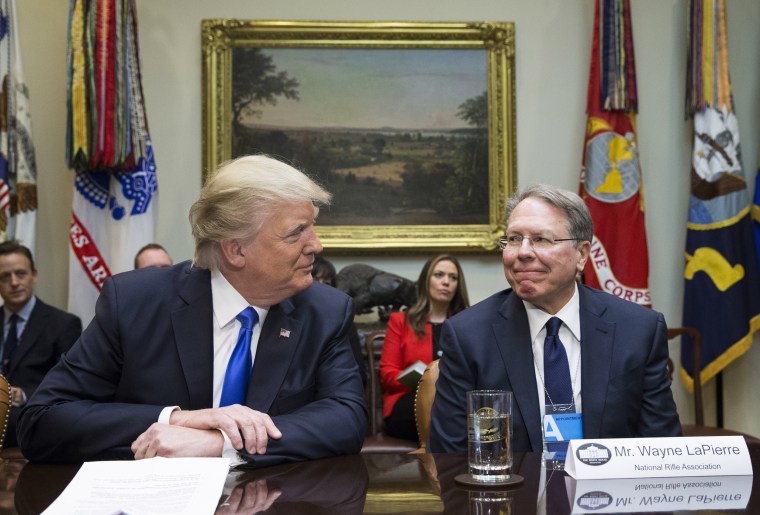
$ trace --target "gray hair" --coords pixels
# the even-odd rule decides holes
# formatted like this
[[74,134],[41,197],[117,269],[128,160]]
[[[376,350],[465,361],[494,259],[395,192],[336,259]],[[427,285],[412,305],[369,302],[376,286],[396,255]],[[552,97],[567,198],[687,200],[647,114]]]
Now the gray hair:
[[222,164],[203,186],[199,199],[190,207],[189,218],[195,243],[193,264],[204,268],[219,269],[221,264],[221,241],[229,239],[238,239],[249,242],[256,235],[267,219],[282,205],[309,202],[317,206],[329,205],[331,198],[330,194],[305,174],[289,165],[264,155],[244,156]]
[[591,242],[593,238],[593,223],[589,209],[581,197],[572,192],[549,185],[543,184],[538,184],[529,187],[507,200],[506,211],[506,222],[508,227],[509,219],[516,206],[522,201],[528,198],[537,198],[542,200],[564,213],[567,219],[570,237]]

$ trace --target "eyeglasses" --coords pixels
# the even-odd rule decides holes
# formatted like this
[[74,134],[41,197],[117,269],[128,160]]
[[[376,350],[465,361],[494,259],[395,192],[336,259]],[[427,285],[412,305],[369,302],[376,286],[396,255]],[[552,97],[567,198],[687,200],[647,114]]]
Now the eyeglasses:
[[552,239],[541,236],[525,237],[518,234],[500,237],[498,241],[499,247],[502,250],[508,247],[516,249],[521,247],[524,239],[527,239],[534,250],[547,250],[553,248],[557,243],[565,241],[579,241],[579,238],[570,238]]

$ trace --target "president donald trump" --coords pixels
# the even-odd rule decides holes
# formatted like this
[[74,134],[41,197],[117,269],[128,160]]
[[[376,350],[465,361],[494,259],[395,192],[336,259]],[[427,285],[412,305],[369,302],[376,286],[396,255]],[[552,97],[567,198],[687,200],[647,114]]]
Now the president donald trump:
[[223,165],[203,186],[200,197],[190,209],[190,221],[195,243],[195,259],[166,268],[148,268],[117,275],[105,281],[92,323],[31,397],[21,417],[19,433],[21,450],[31,461],[76,462],[99,459],[192,456],[229,456],[235,463],[258,466],[354,453],[361,449],[367,421],[361,378],[348,338],[353,329],[354,308],[350,298],[334,288],[313,282],[311,272],[314,259],[323,249],[314,227],[320,206],[330,203],[330,195],[300,171],[266,156],[246,156]]
[[545,185],[532,186],[507,202],[505,235],[500,240],[505,276],[511,286],[447,320],[441,334],[442,355],[432,414],[429,448],[430,452],[461,452],[467,450],[467,420],[465,396],[468,390],[493,389],[513,391],[513,449],[517,452],[542,451],[542,415],[572,413],[572,420],[581,421],[582,427],[571,428],[586,438],[611,438],[680,436],[681,430],[667,371],[667,330],[663,314],[577,283],[589,256],[594,224],[583,200],[574,193]]

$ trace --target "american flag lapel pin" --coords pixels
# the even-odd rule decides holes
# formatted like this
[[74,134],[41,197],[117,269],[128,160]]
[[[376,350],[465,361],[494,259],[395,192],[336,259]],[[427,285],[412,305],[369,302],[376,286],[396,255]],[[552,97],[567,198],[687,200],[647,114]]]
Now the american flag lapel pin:
[[289,338],[292,331],[282,328],[280,330],[279,336],[283,338]]

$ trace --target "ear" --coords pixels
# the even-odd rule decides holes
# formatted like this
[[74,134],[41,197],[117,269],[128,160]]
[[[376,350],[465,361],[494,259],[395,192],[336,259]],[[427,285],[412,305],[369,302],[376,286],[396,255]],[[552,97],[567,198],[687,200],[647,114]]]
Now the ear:
[[244,267],[245,263],[245,255],[242,246],[238,240],[234,239],[225,239],[220,242],[220,247],[223,259],[231,269],[240,269]]
[[591,243],[588,241],[583,241],[578,245],[577,250],[579,254],[579,258],[577,264],[577,272],[582,272],[585,268],[586,263],[590,255],[590,249]]

